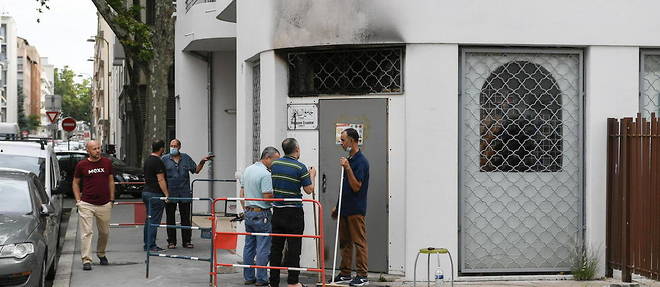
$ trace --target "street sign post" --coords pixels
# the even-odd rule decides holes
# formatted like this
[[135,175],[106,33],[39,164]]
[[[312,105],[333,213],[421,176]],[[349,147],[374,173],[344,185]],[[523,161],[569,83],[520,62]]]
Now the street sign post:
[[76,120],[70,117],[68,117],[62,120],[62,129],[68,132],[72,132],[76,127]]
[[53,124],[56,122],[56,121],[60,113],[59,111],[46,111],[46,114],[48,118],[52,125]]
[[44,104],[44,108],[49,111],[60,111],[62,108],[62,96],[60,95],[46,95],[45,98]]
[[76,121],[74,118],[68,117],[64,119],[63,119],[61,124],[64,131],[68,132],[67,137],[67,150],[70,150],[70,141],[71,137],[70,133],[76,129]]

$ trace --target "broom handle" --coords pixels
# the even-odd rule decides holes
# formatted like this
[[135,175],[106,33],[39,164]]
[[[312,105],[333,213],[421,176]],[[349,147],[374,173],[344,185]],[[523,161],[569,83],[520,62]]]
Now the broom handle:
[[342,199],[343,189],[344,173],[344,169],[342,165],[341,172],[341,176],[339,194],[339,199],[337,213],[337,221],[335,238],[334,251],[333,267],[332,276],[332,283],[335,283],[335,275],[337,256],[338,239],[339,235],[339,226],[341,218],[341,211]]

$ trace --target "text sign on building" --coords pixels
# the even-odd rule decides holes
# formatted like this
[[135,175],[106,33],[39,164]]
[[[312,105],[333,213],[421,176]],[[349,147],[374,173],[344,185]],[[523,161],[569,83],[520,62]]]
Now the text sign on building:
[[64,130],[68,132],[75,130],[76,126],[76,120],[70,117],[66,117],[68,118],[63,119],[61,124],[63,129]]
[[62,96],[60,95],[46,95],[45,98],[44,106],[45,110],[50,111],[60,111],[62,108]]
[[354,129],[358,132],[359,138],[358,145],[362,145],[363,144],[364,134],[363,129],[364,131],[364,126],[363,124],[343,123],[336,123],[336,144],[339,145],[341,144],[341,133],[345,130],[349,128],[353,128]]
[[314,130],[318,128],[318,106],[315,104],[289,104],[287,107],[287,115],[288,129],[291,130]]

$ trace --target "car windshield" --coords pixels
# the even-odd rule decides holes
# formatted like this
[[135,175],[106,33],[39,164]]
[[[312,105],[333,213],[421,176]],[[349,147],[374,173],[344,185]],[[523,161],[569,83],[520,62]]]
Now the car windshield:
[[30,156],[12,155],[4,154],[0,154],[0,167],[9,168],[19,169],[29,171],[35,173],[41,180],[45,175],[45,158],[36,157]]
[[25,214],[32,211],[30,200],[29,189],[27,181],[18,179],[15,177],[6,177],[0,176],[0,199],[0,213],[20,213]]

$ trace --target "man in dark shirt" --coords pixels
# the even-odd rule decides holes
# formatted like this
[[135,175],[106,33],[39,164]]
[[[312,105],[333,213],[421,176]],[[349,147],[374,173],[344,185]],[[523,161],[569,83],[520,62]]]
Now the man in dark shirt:
[[[334,281],[338,283],[348,283],[352,286],[364,286],[369,284],[367,277],[368,265],[368,250],[365,218],[366,214],[368,185],[369,179],[369,164],[366,158],[359,149],[359,134],[354,128],[348,128],[341,133],[341,145],[349,154],[349,158],[341,157],[340,164],[344,170],[344,177],[343,181],[339,231],[339,240],[342,258],[340,266],[341,271]],[[353,250],[354,245],[356,250],[356,277],[351,279]],[[337,219],[337,206],[332,210],[332,217]]]
[[[285,156],[272,162],[271,169],[272,185],[274,198],[302,198],[301,188],[308,194],[313,194],[315,186],[314,181],[317,172],[312,166],[308,171],[305,165],[299,162],[300,149],[296,139],[288,138],[281,143]],[[273,202],[272,233],[279,234],[304,234],[304,216],[302,202],[284,202]],[[270,266],[300,267],[300,258],[302,243],[301,237],[272,237],[270,260]],[[299,271],[288,270],[288,287],[298,287],[302,286],[299,282]],[[273,268],[270,272],[270,287],[278,287],[280,279],[280,270]],[[285,243],[287,243],[285,262],[282,262],[282,255]]]
[[144,226],[144,243],[143,250],[156,252],[165,250],[156,245],[157,228],[149,225],[152,224],[160,224],[166,201],[160,200],[150,200],[154,197],[169,197],[165,173],[166,169],[161,157],[164,152],[165,143],[162,139],[152,144],[152,152],[144,162],[143,169],[144,169],[145,183],[142,195],[143,201],[147,209],[147,214]]
[[[97,255],[100,260],[100,265],[107,265],[108,261],[105,252],[109,236],[109,224],[111,217],[112,201],[114,201],[114,180],[111,160],[101,156],[101,151],[100,144],[95,141],[89,141],[86,146],[89,157],[80,161],[76,166],[72,184],[72,188],[78,210],[80,220],[81,236],[81,257],[83,264],[83,270],[92,270],[92,265],[91,252],[93,232],[93,222],[96,218],[97,227],[99,234],[97,244]],[[80,185],[81,179],[83,184],[81,194]]]

